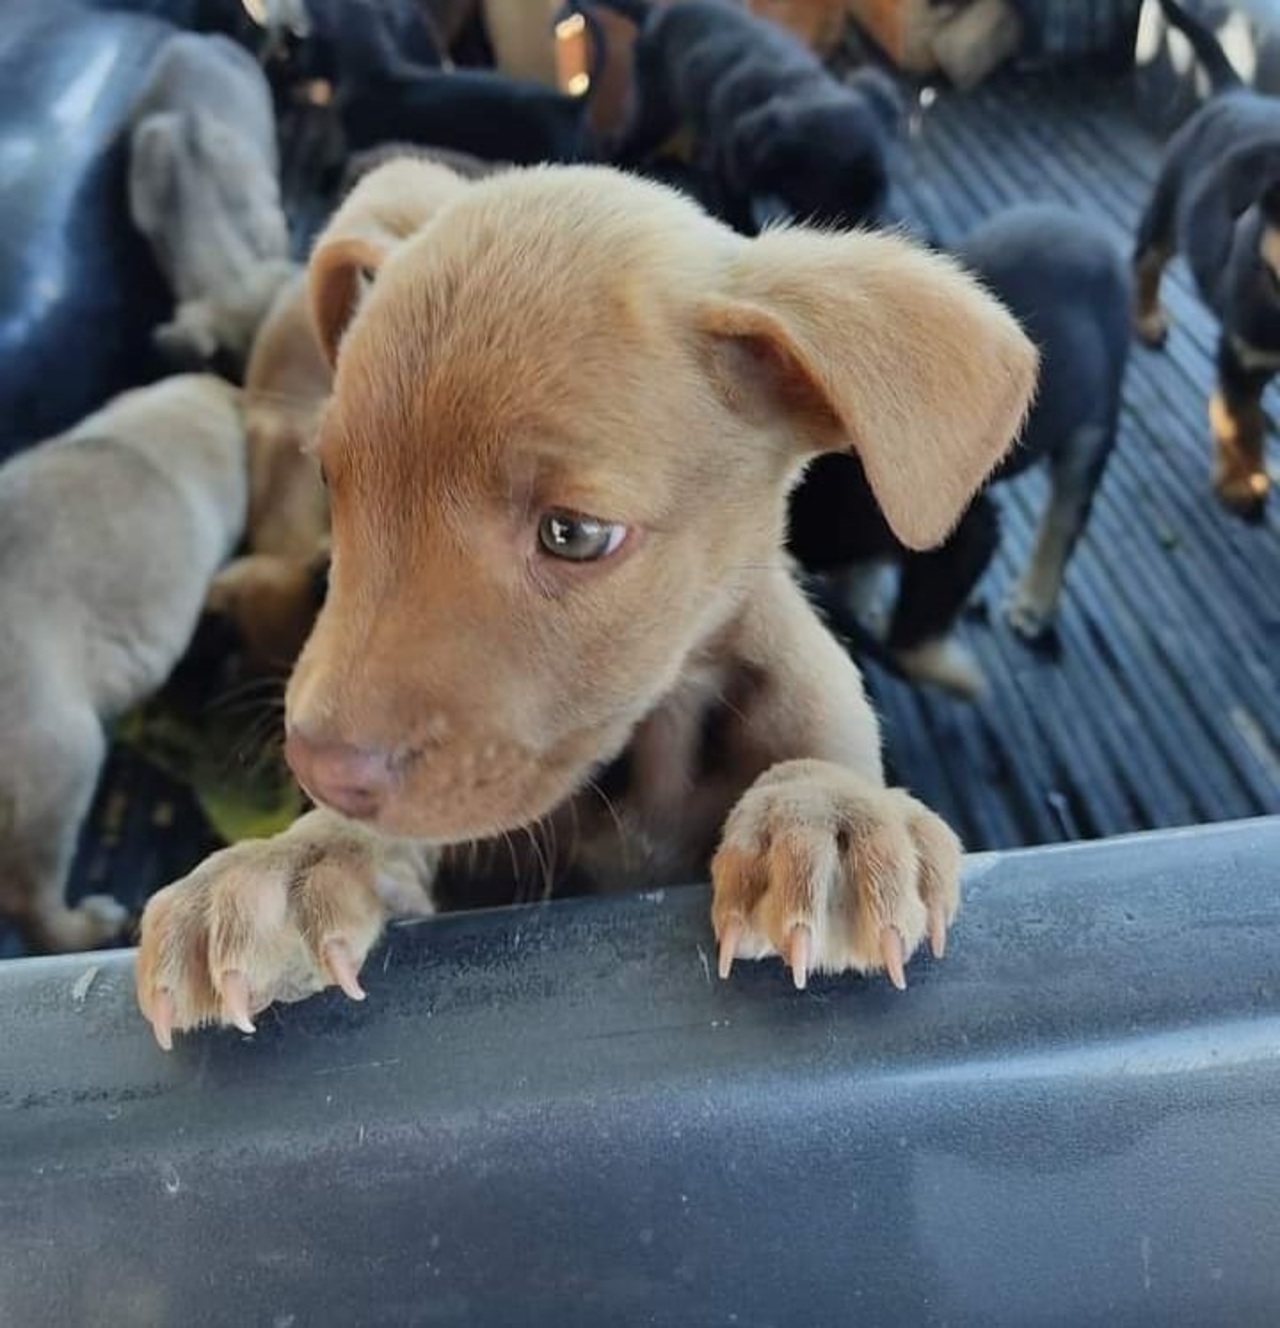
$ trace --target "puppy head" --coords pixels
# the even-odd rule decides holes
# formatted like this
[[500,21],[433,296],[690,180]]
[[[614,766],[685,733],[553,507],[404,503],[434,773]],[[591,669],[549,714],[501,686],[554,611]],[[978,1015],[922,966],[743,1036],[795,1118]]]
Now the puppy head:
[[128,188],[131,218],[150,243],[158,265],[179,303],[211,297],[246,278],[256,264],[288,258],[288,236],[274,168],[252,144],[201,111],[153,113],[138,122],[131,139]]
[[789,214],[800,221],[847,227],[875,221],[882,211],[889,183],[885,132],[878,114],[863,97],[834,99],[815,105],[802,99],[776,99],[738,121],[726,153],[726,171],[735,189],[755,197],[772,196],[780,200]]
[[[321,339],[336,355],[335,389],[317,443],[331,498],[333,551],[329,596],[288,688],[290,757],[301,780],[318,799],[395,832],[454,842],[526,824],[549,811],[624,747],[635,727],[700,659],[715,655],[746,600],[780,565],[787,491],[809,456],[856,446],[891,525],[913,547],[940,540],[1013,436],[1032,392],[1036,354],[1010,316],[955,267],[891,237],[776,232],[747,243],[668,190],[599,168],[525,170],[471,186],[403,241],[377,205],[358,220],[363,243],[350,244],[352,215],[312,259],[313,295]],[[362,300],[352,298],[358,267],[377,272]]]

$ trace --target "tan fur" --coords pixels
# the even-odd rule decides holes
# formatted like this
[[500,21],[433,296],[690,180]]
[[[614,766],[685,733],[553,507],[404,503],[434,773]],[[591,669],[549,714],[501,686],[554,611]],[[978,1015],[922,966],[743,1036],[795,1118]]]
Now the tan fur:
[[236,389],[212,377],[187,375],[123,395],[67,433],[27,452],[0,468],[0,726],[5,734],[5,762],[0,778],[0,911],[16,920],[37,947],[84,950],[120,934],[125,910],[107,897],[92,896],[71,909],[64,902],[64,881],[105,753],[102,724],[162,685],[190,639],[210,576],[241,536],[246,495],[243,431]]
[[[1011,317],[951,264],[893,237],[782,232],[745,242],[669,191],[600,168],[541,168],[468,185],[405,237],[413,180],[365,179],[317,246],[310,268],[319,339],[336,357],[335,387],[317,442],[330,484],[333,554],[329,597],[287,689],[290,758],[305,786],[367,796],[358,824],[321,810],[302,835],[238,849],[157,895],[143,921],[138,997],[163,1043],[173,1029],[221,1019],[247,1024],[249,1010],[337,980],[348,990],[389,905],[375,885],[434,869],[415,844],[443,850],[441,871],[459,872],[468,858],[450,847],[541,824],[555,874],[584,874],[595,886],[694,879],[713,857],[714,917],[725,956],[785,953],[796,971],[886,968],[893,979],[928,929],[939,948],[957,902],[955,836],[906,793],[884,789],[877,730],[856,669],[806,604],[781,555],[787,492],[808,456],[854,445],[895,531],[914,545],[941,538],[1014,435],[1033,389],[1036,354]],[[539,551],[540,515],[566,509],[626,525],[622,546],[599,562],[567,563]],[[274,871],[318,895],[331,922],[317,931],[284,906],[247,918],[235,896]],[[606,805],[594,781],[624,752],[627,772]],[[366,854],[362,884],[329,867],[353,851]]]
[[232,622],[246,661],[255,672],[287,673],[310,632],[317,606],[314,590],[316,572],[327,556],[328,536],[327,502],[317,462],[309,452],[333,379],[311,325],[306,273],[297,270],[280,290],[256,337],[245,377],[244,410],[249,462],[249,498],[245,554],[222,570],[211,585],[206,608]]
[[456,171],[435,162],[417,158],[399,158],[369,172],[333,215],[312,257],[310,287],[313,324],[328,362],[335,361],[338,340],[353,316],[364,281],[370,280],[393,245],[420,230],[438,211],[464,194],[468,184]]
[[[248,664],[258,672],[288,672],[309,635],[316,614],[315,577],[328,552],[328,505],[312,445],[332,386],[332,373],[312,320],[308,274],[298,271],[279,292],[255,339],[245,378],[245,408],[251,474],[246,555],[225,568],[211,588],[208,608],[233,622]],[[380,210],[385,209],[392,238],[411,233],[458,193],[466,160],[453,155],[446,166],[433,158],[396,159],[379,166],[372,186]],[[362,207],[353,226],[350,214],[339,209],[327,232],[332,246],[344,235],[358,246],[349,252],[360,255]],[[357,299],[361,277],[357,273],[345,299]]]
[[251,553],[308,559],[328,537],[328,512],[318,465],[309,453],[332,385],[332,375],[311,324],[306,274],[299,271],[278,295],[254,343],[245,379],[245,415],[249,449],[250,489],[246,544]]

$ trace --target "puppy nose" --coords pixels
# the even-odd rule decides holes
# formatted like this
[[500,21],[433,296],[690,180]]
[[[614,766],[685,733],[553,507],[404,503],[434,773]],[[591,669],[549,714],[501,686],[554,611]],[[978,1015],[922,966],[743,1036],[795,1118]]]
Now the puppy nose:
[[388,754],[382,751],[365,749],[341,742],[318,740],[296,726],[290,726],[286,738],[285,753],[287,762],[303,787],[314,799],[332,809],[355,819],[370,819],[376,814],[380,801],[392,782],[392,773]]

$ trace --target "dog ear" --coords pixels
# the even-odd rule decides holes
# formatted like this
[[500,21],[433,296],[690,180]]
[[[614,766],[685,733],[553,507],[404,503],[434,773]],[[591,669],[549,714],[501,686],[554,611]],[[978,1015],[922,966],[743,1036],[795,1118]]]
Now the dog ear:
[[904,544],[917,550],[935,545],[945,536],[1018,432],[1034,392],[1038,353],[1010,313],[953,262],[891,235],[857,234],[833,235],[782,229],[746,244],[728,277],[726,293],[705,303],[699,319],[703,331],[748,353],[734,356],[739,372],[765,382],[771,401],[786,415],[803,452],[856,450],[888,523]]
[[342,336],[355,313],[363,283],[372,280],[385,258],[404,240],[424,227],[434,216],[470,186],[461,176],[437,163],[407,158],[387,162],[361,178],[336,212],[314,246],[309,265],[309,287],[313,322],[322,348],[331,366],[335,365]]

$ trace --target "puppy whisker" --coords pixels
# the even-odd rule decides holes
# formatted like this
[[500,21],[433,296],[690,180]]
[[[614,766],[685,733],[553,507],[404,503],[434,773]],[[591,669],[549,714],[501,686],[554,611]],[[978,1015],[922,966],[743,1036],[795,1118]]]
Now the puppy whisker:
[[226,687],[207,703],[205,710],[210,715],[224,713],[225,706],[250,699],[283,706],[285,685],[284,680],[270,677],[258,678],[246,678]]

